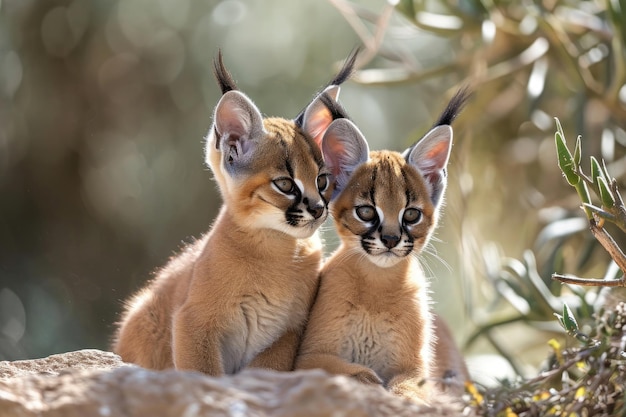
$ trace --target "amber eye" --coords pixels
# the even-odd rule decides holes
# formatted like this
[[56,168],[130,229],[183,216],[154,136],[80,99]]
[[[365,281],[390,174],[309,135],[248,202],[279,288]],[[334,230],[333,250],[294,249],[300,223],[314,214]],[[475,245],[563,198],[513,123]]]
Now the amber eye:
[[403,217],[403,221],[407,224],[414,224],[418,222],[421,218],[422,214],[420,210],[413,208],[409,208],[404,211]]
[[294,183],[291,179],[287,178],[280,178],[273,181],[274,185],[282,192],[286,194],[292,194],[294,190]]
[[363,206],[360,206],[356,208],[356,213],[359,218],[364,221],[368,222],[374,220],[376,217],[376,211],[374,207],[367,205]]
[[322,192],[325,191],[328,187],[329,183],[327,174],[323,174],[317,177],[317,184],[318,190]]

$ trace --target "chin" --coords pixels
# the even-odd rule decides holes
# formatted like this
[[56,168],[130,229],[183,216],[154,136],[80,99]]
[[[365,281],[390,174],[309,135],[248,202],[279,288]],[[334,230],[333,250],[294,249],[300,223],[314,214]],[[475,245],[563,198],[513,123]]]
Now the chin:
[[401,262],[406,258],[404,257],[400,257],[393,254],[389,252],[387,252],[377,255],[367,254],[367,259],[374,264],[379,267],[384,268],[389,268],[396,265]]
[[304,239],[312,237],[315,234],[322,222],[312,222],[303,226],[287,226],[280,230],[285,233],[295,238],[300,239]]
[[312,229],[304,228],[299,228],[287,226],[285,229],[281,229],[282,232],[294,238],[299,239],[305,239],[310,237],[314,234],[316,230]]

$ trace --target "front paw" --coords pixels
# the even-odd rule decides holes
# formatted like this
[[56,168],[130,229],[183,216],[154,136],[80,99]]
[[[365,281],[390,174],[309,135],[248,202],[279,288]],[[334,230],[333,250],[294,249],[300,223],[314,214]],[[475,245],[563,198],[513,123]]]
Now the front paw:
[[392,380],[389,384],[389,391],[393,394],[400,397],[411,400],[420,404],[428,405],[429,400],[428,389],[422,382],[413,380],[405,380],[400,382],[396,382]]
[[358,381],[365,384],[376,385],[382,385],[383,382],[374,371],[367,369],[351,374],[351,376]]

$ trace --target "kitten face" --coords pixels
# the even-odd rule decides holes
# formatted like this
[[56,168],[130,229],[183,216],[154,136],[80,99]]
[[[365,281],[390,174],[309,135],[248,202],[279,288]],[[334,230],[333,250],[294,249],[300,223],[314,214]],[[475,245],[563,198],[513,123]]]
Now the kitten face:
[[321,151],[314,141],[292,122],[284,119],[276,118],[263,119],[262,137],[255,146],[254,155],[243,163],[237,163],[239,155],[236,148],[225,153],[209,150],[207,158],[214,172],[219,171],[221,175],[216,174],[226,201],[240,224],[250,228],[267,228],[277,230],[297,238],[310,237],[328,216],[328,204],[332,191],[332,178],[324,163]]
[[[238,225],[250,229],[273,229],[297,238],[309,238],[325,220],[328,214],[328,206],[340,168],[331,171],[323,162],[330,157],[321,147],[327,132],[333,123],[346,117],[345,112],[336,100],[339,93],[339,84],[350,76],[358,50],[351,54],[342,68],[331,82],[293,121],[281,118],[263,118],[258,108],[246,95],[239,91],[233,79],[224,66],[220,52],[214,63],[216,77],[223,94],[214,111],[213,123],[206,140],[206,162],[211,168],[219,185],[228,212]],[[351,162],[350,156],[340,151],[332,157]],[[341,139],[349,144],[354,138],[341,135]]]
[[400,153],[389,151],[376,151],[370,153],[370,159],[355,170],[346,186],[333,205],[332,212],[343,244],[363,253],[367,259],[380,267],[392,267],[413,253],[419,253],[427,242],[436,222],[436,208],[430,197],[429,187],[418,170],[407,162]]

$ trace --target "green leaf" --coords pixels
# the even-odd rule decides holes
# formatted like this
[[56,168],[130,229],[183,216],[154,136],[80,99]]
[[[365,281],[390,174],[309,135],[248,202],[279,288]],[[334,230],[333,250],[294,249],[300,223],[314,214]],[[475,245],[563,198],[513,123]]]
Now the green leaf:
[[591,175],[593,183],[596,184],[598,183],[598,178],[600,177],[604,177],[604,173],[601,166],[597,159],[593,156],[592,155],[590,159],[591,161]]
[[580,134],[577,138],[575,148],[574,157],[574,163],[576,168],[580,166],[582,150],[581,152],[581,138]]
[[604,160],[602,160],[603,175],[607,181],[607,183],[611,182],[612,177],[610,175],[608,171],[608,169]]
[[558,118],[555,117],[555,121],[557,126],[557,131],[561,136],[563,139],[565,136],[562,127]]
[[578,334],[579,330],[578,324],[571,310],[568,305],[564,302],[562,315],[555,313],[554,314],[557,318],[562,326],[567,332],[569,334]]
[[600,197],[602,202],[602,206],[607,209],[613,208],[615,204],[615,201],[610,190],[608,185],[606,181],[603,177],[597,177],[597,183],[599,190]]
[[575,185],[575,187],[583,204],[591,204],[591,200],[589,192],[587,187],[587,183],[583,181],[582,181]]
[[573,186],[577,185],[581,181],[575,170],[574,158],[567,147],[558,119],[556,118],[558,130],[555,135],[555,141],[559,166],[569,184]]

